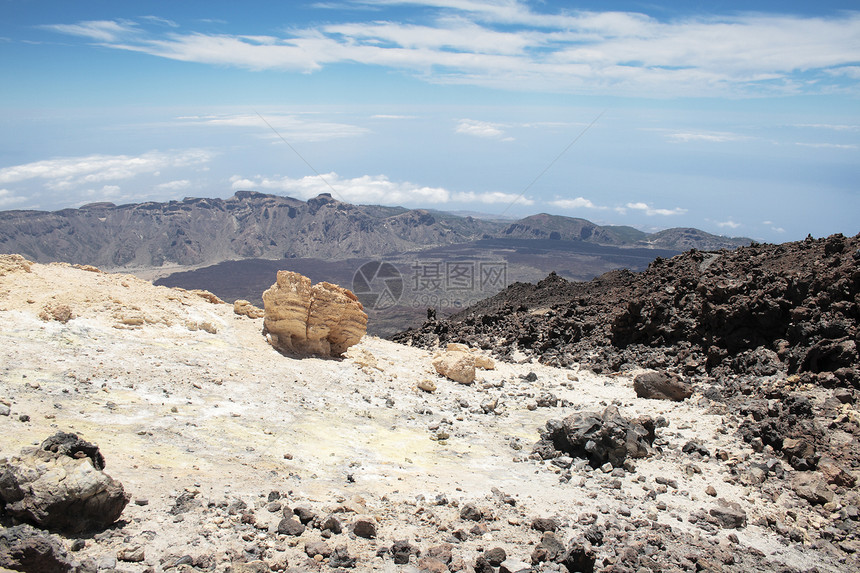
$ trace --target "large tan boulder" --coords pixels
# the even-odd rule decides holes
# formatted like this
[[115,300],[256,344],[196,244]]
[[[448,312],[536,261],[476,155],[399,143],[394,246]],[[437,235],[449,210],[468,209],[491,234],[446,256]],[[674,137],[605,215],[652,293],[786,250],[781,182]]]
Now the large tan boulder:
[[432,363],[437,373],[459,383],[468,385],[474,381],[476,376],[476,368],[491,370],[495,368],[495,362],[491,358],[476,352],[467,345],[458,343],[449,343],[444,351],[434,357]]
[[459,383],[468,385],[473,383],[476,375],[475,356],[471,353],[458,350],[449,350],[432,359],[432,365],[439,374]]
[[351,291],[325,281],[312,286],[310,279],[298,273],[287,271],[278,271],[275,284],[263,293],[264,312],[264,327],[270,343],[279,350],[295,353],[340,356],[351,346],[359,342],[366,332],[367,318],[362,305]]

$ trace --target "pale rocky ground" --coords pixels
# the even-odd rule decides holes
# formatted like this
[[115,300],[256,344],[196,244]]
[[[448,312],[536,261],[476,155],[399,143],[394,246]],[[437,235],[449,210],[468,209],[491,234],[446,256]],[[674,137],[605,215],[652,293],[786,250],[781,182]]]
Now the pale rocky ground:
[[[300,537],[278,535],[275,529],[283,514],[266,510],[268,492],[279,491],[285,506],[305,505],[322,515],[338,510],[346,526],[360,513],[378,520],[378,539],[357,538],[345,532],[329,539],[330,546],[346,542],[359,570],[399,570],[389,558],[375,557],[378,548],[404,538],[423,549],[443,542],[457,529],[469,530],[475,523],[461,521],[457,506],[470,501],[492,514],[488,532],[455,545],[453,553],[470,567],[481,550],[502,546],[510,556],[526,562],[541,534],[528,528],[533,517],[558,517],[565,542],[586,522],[629,513],[629,519],[654,520],[695,536],[717,538],[731,552],[758,550],[772,563],[830,571],[852,571],[855,564],[828,561],[801,543],[786,544],[771,529],[758,525],[779,509],[758,489],[724,481],[730,464],[711,458],[697,459],[679,451],[690,439],[739,459],[758,456],[738,438],[728,419],[708,413],[706,400],[696,396],[681,403],[636,398],[630,376],[604,377],[585,371],[557,369],[534,363],[497,363],[496,370],[479,371],[476,382],[468,387],[439,377],[431,366],[432,353],[367,336],[342,359],[296,358],[282,355],[265,342],[261,322],[233,314],[233,307],[190,292],[160,287],[129,275],[110,275],[61,264],[33,265],[30,270],[0,266],[0,400],[9,406],[9,415],[0,417],[0,455],[12,455],[62,429],[97,444],[107,460],[106,472],[121,481],[132,497],[117,527],[92,537],[72,557],[131,572],[162,569],[184,555],[210,555],[221,571],[233,558],[261,558],[272,565],[304,566],[304,542],[321,539],[319,530],[310,528]],[[559,467],[527,458],[544,422],[581,410],[600,410],[614,402],[625,416],[664,416],[670,425],[657,433],[660,454],[636,462],[636,471],[617,478],[598,470],[575,469],[569,482],[561,482]],[[704,490],[712,485],[719,498],[739,503],[749,518],[747,528],[707,532],[688,520],[691,513],[717,504]],[[255,510],[256,526],[242,524],[225,507],[240,498]],[[45,307],[67,304],[74,317],[66,323],[39,318]],[[202,504],[182,513],[170,514],[179,494],[195,491]],[[135,545],[145,548],[144,562],[115,562],[118,549]],[[534,408],[537,396],[552,392],[565,406]],[[432,394],[419,389],[418,383],[430,379],[439,387]],[[657,477],[677,480],[677,488],[656,485]],[[492,487],[515,499],[516,505],[503,503]],[[482,404],[498,400],[495,412],[485,413]],[[538,376],[534,383],[519,378],[531,372]],[[438,495],[446,496],[448,505],[436,505]],[[686,471],[694,463],[702,473]],[[609,484],[620,478],[620,490]]]

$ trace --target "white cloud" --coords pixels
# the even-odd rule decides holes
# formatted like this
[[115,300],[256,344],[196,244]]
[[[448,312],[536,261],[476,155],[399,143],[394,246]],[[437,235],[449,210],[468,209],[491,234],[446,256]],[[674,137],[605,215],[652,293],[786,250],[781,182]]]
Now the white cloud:
[[795,127],[822,129],[840,131],[856,131],[860,130],[860,125],[840,124],[796,124]]
[[452,201],[467,203],[500,204],[508,204],[533,205],[534,201],[524,196],[511,193],[497,192],[484,192],[480,193],[470,192],[460,192],[452,194]]
[[[194,116],[185,116],[176,118],[184,122],[208,126],[225,127],[247,127],[257,129],[268,138],[278,139],[279,135],[290,141],[303,141],[318,142],[332,139],[361,136],[369,132],[366,128],[348,124],[332,122],[315,121],[296,115],[272,114],[264,113],[259,115],[255,114],[238,114]],[[278,136],[270,130],[276,130]]]
[[577,197],[573,199],[558,199],[550,202],[550,204],[564,209],[577,209],[582,208],[602,210],[608,208],[594,204],[591,200],[581,197]]
[[736,229],[742,226],[741,224],[730,219],[722,222],[716,222],[716,225],[721,228],[727,228]]
[[155,189],[161,191],[161,190],[168,191],[178,191],[186,189],[191,186],[191,182],[186,179],[181,180],[177,180],[161,183],[155,186]]
[[342,178],[336,173],[332,172],[318,176],[308,176],[298,179],[287,177],[276,179],[259,176],[251,178],[244,178],[237,176],[231,178],[233,190],[243,189],[279,191],[306,199],[311,198],[323,193],[330,193],[335,197],[343,201],[355,204],[362,203],[387,204],[446,203],[451,200],[451,193],[443,188],[422,186],[406,182],[393,182],[383,175],[371,176],[367,175],[354,178]]
[[725,132],[676,132],[665,135],[670,141],[683,143],[690,142],[699,141],[716,143],[720,143],[743,140],[747,137],[736,134]]
[[137,156],[121,155],[93,155],[87,156],[49,159],[0,169],[0,184],[18,183],[30,180],[44,180],[45,187],[52,190],[62,191],[93,184],[128,179],[141,175],[158,175],[161,169],[202,165],[210,161],[214,155],[210,152],[200,149],[188,149],[183,151],[169,152],[151,151]]
[[648,216],[660,215],[661,216],[668,216],[681,215],[687,212],[687,209],[676,207],[674,209],[654,208],[643,202],[626,203],[626,208],[637,211],[643,212]]
[[373,7],[421,4],[432,9],[422,21],[406,23],[389,20],[344,22],[303,29],[295,27],[278,36],[211,34],[166,27],[160,22],[93,21],[49,26],[56,32],[87,38],[112,48],[140,52],[168,59],[250,69],[313,72],[331,64],[354,63],[404,70],[430,82],[465,84],[520,90],[647,96],[651,97],[827,93],[836,87],[856,91],[860,75],[860,12],[844,12],[833,18],[744,13],[736,15],[662,20],[636,13],[575,11],[535,12],[523,1],[438,0],[419,2],[408,0],[366,0],[360,4]]
[[377,119],[388,119],[397,120],[410,119],[414,119],[418,116],[410,115],[383,114],[376,114],[371,116],[372,118]]
[[767,220],[766,221],[762,221],[762,224],[770,227],[771,230],[777,233],[781,234],[786,232],[784,228],[777,226],[773,221]]
[[457,124],[456,132],[468,135],[485,138],[498,139],[509,141],[514,139],[506,136],[503,129],[505,126],[501,124],[467,119],[463,119]]
[[858,145],[854,144],[845,144],[823,143],[807,143],[797,142],[796,145],[800,146],[813,148],[834,149],[854,150],[858,149]]
[[494,192],[479,193],[471,192],[452,192],[443,188],[417,185],[409,182],[396,182],[383,175],[368,175],[352,178],[341,178],[337,173],[331,172],[320,176],[307,176],[296,179],[288,177],[272,178],[261,176],[248,177],[234,176],[230,179],[233,190],[263,190],[280,192],[303,199],[308,199],[323,193],[329,193],[339,200],[355,204],[411,205],[457,203],[517,203],[529,205],[534,202],[524,197],[508,193]]
[[43,26],[43,28],[70,35],[84,37],[92,40],[109,44],[117,42],[122,38],[137,34],[140,30],[136,28],[133,24],[127,21],[83,21],[76,24],[60,24]]
[[13,205],[19,204],[25,202],[28,198],[21,196],[16,196],[13,192],[8,189],[2,188],[4,189],[0,189],[0,207],[7,207]]

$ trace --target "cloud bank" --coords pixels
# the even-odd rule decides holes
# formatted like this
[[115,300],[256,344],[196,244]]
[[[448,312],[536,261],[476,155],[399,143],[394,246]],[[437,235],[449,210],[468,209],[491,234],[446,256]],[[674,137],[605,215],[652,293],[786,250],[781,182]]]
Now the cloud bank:
[[302,199],[308,199],[323,193],[329,193],[339,200],[354,204],[377,204],[415,206],[454,203],[511,204],[532,205],[533,201],[527,198],[510,193],[496,192],[453,192],[443,188],[417,185],[409,182],[400,182],[392,181],[384,175],[368,175],[352,178],[342,178],[336,173],[332,172],[318,176],[270,178],[259,176],[248,178],[237,175],[231,178],[231,183],[234,190],[260,190],[280,192]]
[[159,58],[256,70],[276,70],[311,73],[336,64],[353,63],[401,70],[430,82],[474,85],[520,91],[648,96],[652,97],[799,94],[860,91],[860,12],[843,12],[837,17],[805,17],[789,15],[744,13],[730,16],[689,17],[665,21],[635,12],[564,11],[540,14],[521,1],[441,0],[357,0],[344,5],[358,7],[424,6],[431,15],[421,22],[357,21],[292,28],[277,35],[215,33],[169,26],[150,17],[138,21],[102,20],[44,26],[53,32],[83,38],[104,47],[148,54]]
[[33,180],[42,180],[46,188],[56,191],[63,191],[83,186],[128,179],[141,175],[158,175],[162,169],[181,167],[199,166],[209,162],[213,158],[213,153],[200,149],[189,149],[175,152],[151,151],[137,156],[123,155],[93,155],[82,157],[57,158],[38,161],[0,169],[0,185],[16,184]]

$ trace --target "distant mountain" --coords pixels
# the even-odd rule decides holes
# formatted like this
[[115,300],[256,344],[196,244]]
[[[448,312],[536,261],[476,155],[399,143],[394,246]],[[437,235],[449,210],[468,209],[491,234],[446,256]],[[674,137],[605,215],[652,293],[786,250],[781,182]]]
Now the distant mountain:
[[543,214],[538,214],[519,220],[505,228],[499,237],[562,240],[580,240],[604,245],[668,249],[682,251],[691,249],[708,250],[730,249],[748,245],[753,241],[748,238],[729,238],[712,234],[693,228],[673,228],[649,234],[629,226],[601,226],[585,219]]
[[751,242],[747,239],[725,239],[693,229],[668,230],[650,235],[629,227],[600,226],[586,220],[542,214],[527,217],[513,223],[458,216],[443,212],[371,205],[353,205],[335,200],[327,193],[307,201],[241,190],[229,199],[187,198],[181,201],[153,202],[117,206],[111,203],[96,203],[54,212],[34,211],[0,211],[0,252],[21,254],[37,262],[61,261],[95,265],[109,270],[158,267],[167,263],[185,266],[213,265],[223,261],[254,258],[276,259],[313,257],[334,260],[409,252],[485,239],[545,239],[572,240],[607,245],[681,250],[691,248],[709,249],[730,248]]

